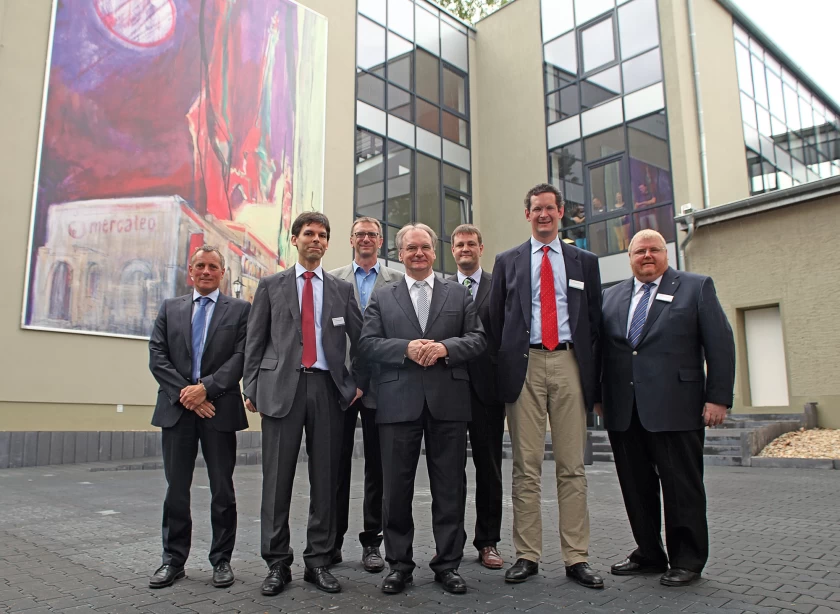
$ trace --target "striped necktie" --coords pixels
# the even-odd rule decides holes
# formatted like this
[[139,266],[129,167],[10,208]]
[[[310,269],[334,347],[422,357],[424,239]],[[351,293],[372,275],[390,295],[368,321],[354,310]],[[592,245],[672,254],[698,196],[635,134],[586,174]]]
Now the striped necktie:
[[635,348],[638,343],[646,321],[651,291],[657,285],[654,283],[647,283],[643,285],[643,293],[641,298],[634,311],[628,336],[631,346]]
[[196,301],[195,313],[192,322],[192,360],[193,358],[192,370],[193,382],[196,383],[200,380],[201,363],[204,347],[204,336],[206,325],[206,308],[211,299],[208,297],[199,297]]

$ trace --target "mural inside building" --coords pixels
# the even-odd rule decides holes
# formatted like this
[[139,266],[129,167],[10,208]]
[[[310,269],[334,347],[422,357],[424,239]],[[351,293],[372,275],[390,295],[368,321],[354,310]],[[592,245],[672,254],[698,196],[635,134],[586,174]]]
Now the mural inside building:
[[251,299],[259,279],[292,263],[290,223],[301,210],[323,210],[327,22],[324,17],[289,0],[91,0],[83,3],[55,0],[51,59],[47,69],[43,124],[35,194],[23,325],[27,327],[148,337],[162,299],[189,292],[186,269],[190,252],[204,242],[220,246],[228,267],[222,291],[230,295],[233,282],[240,281],[242,298]]

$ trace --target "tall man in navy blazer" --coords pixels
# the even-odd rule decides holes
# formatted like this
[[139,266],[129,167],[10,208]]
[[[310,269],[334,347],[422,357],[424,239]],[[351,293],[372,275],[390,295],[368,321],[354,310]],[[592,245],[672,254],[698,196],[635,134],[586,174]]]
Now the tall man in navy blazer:
[[234,576],[230,564],[235,538],[237,516],[233,479],[236,456],[236,431],[249,427],[238,387],[243,371],[247,321],[250,309],[249,302],[220,294],[219,287],[225,272],[224,258],[216,247],[205,245],[193,252],[188,269],[194,288],[192,294],[165,300],[157,317],[150,341],[150,370],[160,386],[151,424],[161,427],[164,471],[168,486],[163,511],[163,564],[150,579],[150,588],[162,588],[183,577],[191,542],[190,491],[199,442],[202,450],[210,482],[212,540],[209,559],[213,567],[213,585],[222,589],[234,583]]
[[531,223],[532,237],[523,244],[497,256],[493,270],[490,309],[493,342],[498,343],[498,391],[505,404],[513,452],[513,539],[518,561],[506,571],[506,582],[520,583],[537,573],[542,550],[541,475],[545,448],[546,418],[550,421],[556,470],[561,548],[567,575],[585,587],[603,588],[603,580],[588,565],[590,531],[584,458],[586,435],[586,411],[594,404],[597,379],[596,358],[600,320],[601,284],[597,257],[559,240],[557,231],[565,209],[561,192],[550,184],[540,184],[528,191],[525,200],[525,218]]
[[[618,476],[637,549],[624,560],[612,566],[612,574],[627,575],[665,572],[660,581],[665,586],[683,586],[698,578],[708,558],[708,534],[703,469],[704,426],[720,425],[733,399],[735,356],[733,333],[715,293],[711,277],[670,269],[664,237],[649,228],[636,234],[628,247],[633,277],[606,290],[603,298],[602,375],[603,407],[598,404],[595,409],[603,417],[613,449]],[[661,538],[660,487],[664,501],[667,556]]]
[[466,584],[458,573],[464,547],[464,473],[467,425],[471,417],[468,363],[486,349],[486,337],[472,301],[465,286],[435,276],[433,268],[437,238],[433,230],[424,224],[408,224],[396,234],[395,243],[406,269],[406,279],[375,290],[365,313],[360,349],[366,360],[378,363],[381,370],[375,377],[379,386],[376,419],[379,426],[383,469],[383,529],[386,557],[391,569],[382,586],[382,591],[390,594],[401,593],[412,580],[414,523],[412,513],[415,473],[424,439],[432,500],[432,521],[437,553],[429,565],[445,590],[454,593],[466,593]]
[[355,361],[356,346],[361,330],[361,314],[355,299],[352,285],[323,271],[321,260],[329,244],[330,228],[327,216],[317,212],[304,212],[292,223],[291,240],[298,252],[298,263],[284,271],[261,279],[255,294],[248,325],[250,333],[246,344],[243,389],[248,411],[258,411],[262,417],[262,450],[263,480],[261,514],[261,553],[270,570],[260,590],[265,595],[277,595],[289,581],[293,552],[290,546],[289,520],[293,483],[302,436],[304,432],[309,467],[310,499],[306,544],[303,556],[305,567],[304,579],[327,593],[340,592],[340,585],[327,569],[331,561],[336,529],[335,498],[345,409],[361,395],[354,378],[344,365],[348,336],[351,356]]

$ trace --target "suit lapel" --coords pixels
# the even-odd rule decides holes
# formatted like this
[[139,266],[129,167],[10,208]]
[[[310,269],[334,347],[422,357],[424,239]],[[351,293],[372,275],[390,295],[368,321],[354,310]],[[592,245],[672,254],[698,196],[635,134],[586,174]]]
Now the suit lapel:
[[[659,300],[654,297],[654,301],[649,310],[638,344],[642,343],[656,321],[669,303]],[[664,274],[660,282],[660,286],[656,290],[656,296],[663,294],[669,294],[673,296],[676,292],[680,283],[678,273],[669,267]]]
[[426,332],[430,329],[434,321],[440,313],[449,291],[448,281],[437,277],[432,293],[429,314],[426,326]]
[[374,284],[374,290],[375,290],[387,284],[391,281],[389,274],[384,266],[380,266],[380,269]]
[[331,317],[331,307],[337,294],[337,290],[334,281],[329,278],[328,274],[324,273],[323,276],[323,293],[322,302],[321,325],[322,337],[327,329],[332,326]]
[[[357,304],[361,307],[361,301],[358,286],[356,282],[355,273],[354,268],[352,262],[347,268],[342,278],[347,281],[352,285]],[[377,276],[377,282],[379,277]]]
[[285,299],[289,308],[291,315],[299,330],[301,329],[301,316],[296,284],[296,272],[294,267],[292,267],[283,272],[286,274],[280,279],[280,291]]
[[629,315],[629,311],[632,299],[634,288],[634,277],[622,283],[620,287],[616,290],[619,294],[618,309],[618,314],[620,330],[622,335],[626,341]]
[[561,251],[564,261],[567,284],[566,290],[567,300],[567,306],[571,333],[573,338],[578,320],[583,290],[572,288],[569,284],[570,280],[584,281],[582,267],[576,251],[572,249],[565,243],[560,241]]
[[229,301],[228,297],[221,294],[220,293],[213,312],[204,344],[205,351],[202,356],[206,355],[206,350],[209,346],[210,341],[220,322],[222,320],[229,305]]
[[531,319],[531,300],[532,296],[531,277],[531,244],[530,239],[520,247],[515,259],[515,277],[516,285],[519,289],[521,307],[525,323],[530,329]]
[[192,294],[182,297],[182,303],[179,305],[178,310],[179,325],[182,331],[185,331],[184,337],[187,348],[188,355],[192,358],[192,324],[191,320],[192,316]]
[[491,278],[490,274],[482,270],[481,278],[477,294],[474,299],[476,309],[478,309],[488,297],[490,292]]
[[396,301],[404,312],[409,321],[410,321],[422,336],[423,332],[418,319],[408,291],[407,283],[398,283],[394,285],[393,291]]

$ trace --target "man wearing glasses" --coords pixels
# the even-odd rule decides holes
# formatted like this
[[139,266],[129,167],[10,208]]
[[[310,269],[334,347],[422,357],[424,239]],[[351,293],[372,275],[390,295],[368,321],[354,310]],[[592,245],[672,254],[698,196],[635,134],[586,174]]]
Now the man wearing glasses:
[[[344,425],[336,499],[336,534],[332,565],[342,562],[342,546],[349,522],[349,505],[352,461],[356,432],[357,418],[361,413],[365,464],[364,470],[363,531],[358,535],[363,549],[362,560],[365,570],[372,573],[381,572],[384,568],[384,561],[379,550],[382,540],[382,470],[378,428],[375,423],[376,389],[363,380],[356,383],[364,392],[363,397],[352,404],[345,412]],[[384,241],[379,220],[368,217],[357,218],[351,228],[350,243],[354,253],[354,260],[349,265],[333,270],[331,274],[352,284],[356,299],[363,315],[373,291],[387,284],[402,280],[404,276],[401,272],[381,265],[377,257]],[[375,374],[379,372],[378,365],[372,365]]]

